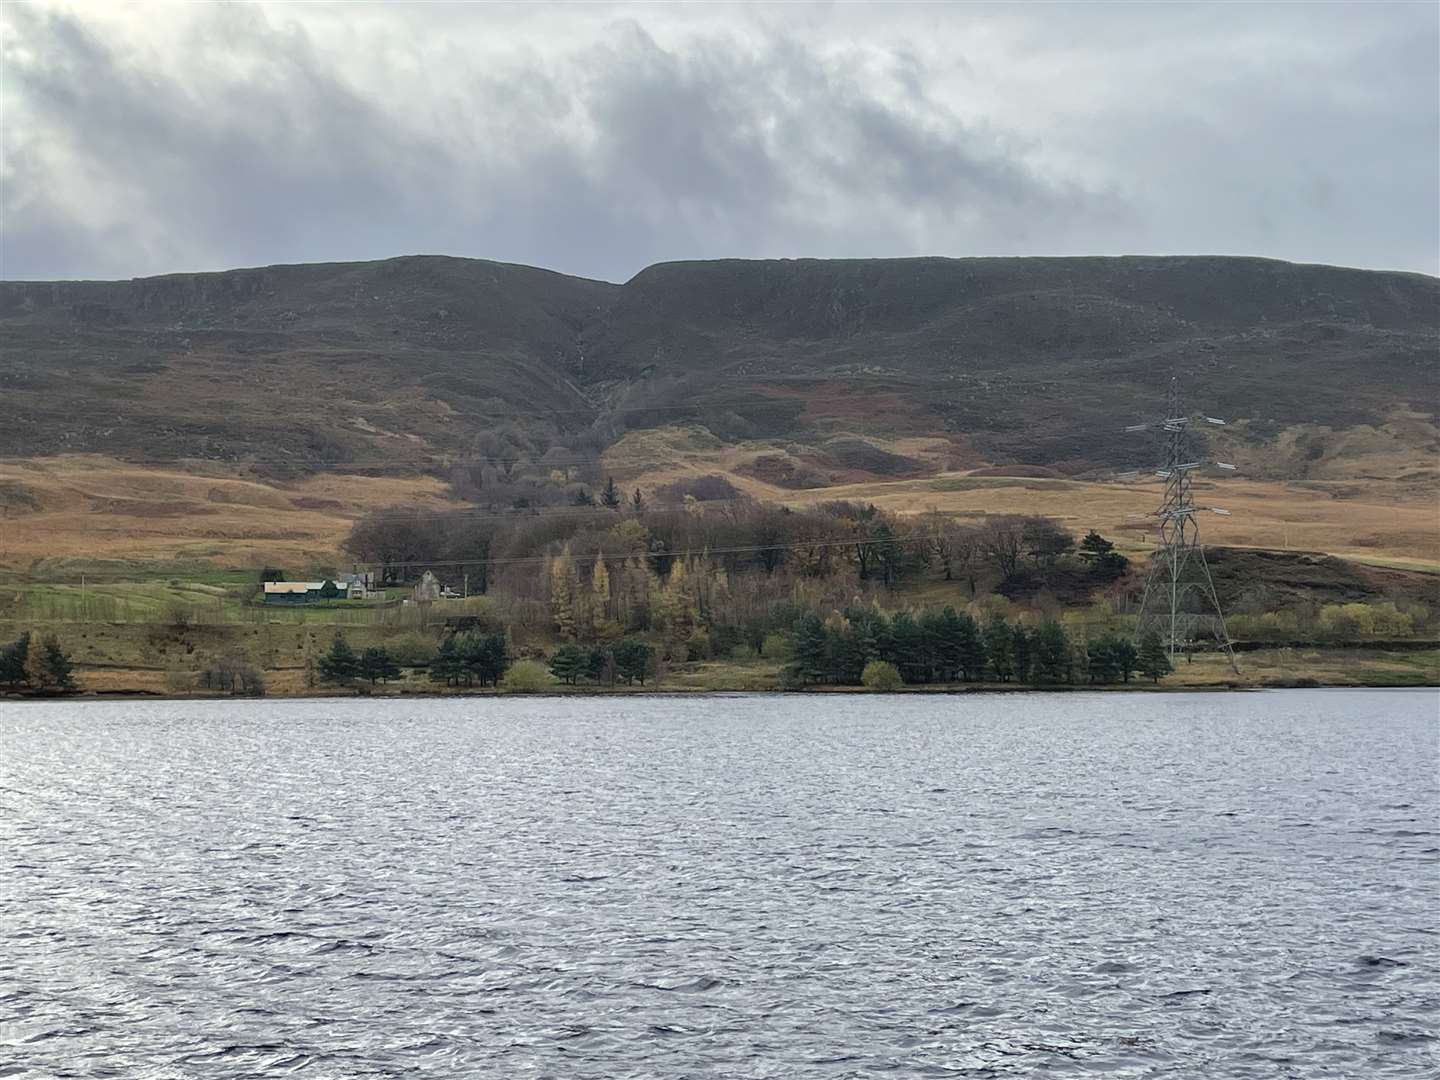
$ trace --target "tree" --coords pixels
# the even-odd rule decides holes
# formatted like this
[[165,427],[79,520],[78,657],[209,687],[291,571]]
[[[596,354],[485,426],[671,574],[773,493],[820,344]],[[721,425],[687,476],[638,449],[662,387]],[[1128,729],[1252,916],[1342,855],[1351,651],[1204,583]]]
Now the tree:
[[1107,634],[1088,646],[1089,675],[1091,682],[1108,682],[1123,681],[1128,683],[1138,663],[1138,654],[1134,645],[1128,640],[1113,634]]
[[593,646],[586,652],[584,674],[595,682],[607,682],[613,685],[615,677],[615,669],[612,651],[602,646]]
[[30,690],[41,691],[48,689],[48,669],[43,642],[33,636],[28,639],[23,667],[25,681]]
[[27,681],[26,664],[31,638],[31,632],[26,630],[16,640],[0,648],[0,683],[11,689],[16,689]]
[[1034,661],[1034,634],[1023,624],[1016,623],[1011,630],[1013,665],[1013,679],[1018,682],[1030,682]]
[[827,637],[825,627],[818,615],[807,613],[798,620],[791,631],[791,668],[800,681],[819,681],[828,674],[828,660]]
[[473,679],[477,679],[482,687],[489,685],[498,686],[500,678],[504,676],[511,664],[504,633],[468,633],[458,636],[457,646],[460,656],[462,672],[468,687]]
[[574,560],[567,545],[560,554],[550,560],[550,607],[555,625],[562,637],[572,640],[576,638],[580,621],[578,609],[582,599],[579,594],[580,583]]
[[1091,528],[1079,544],[1079,555],[1088,565],[1091,576],[1099,580],[1110,581],[1116,580],[1126,572],[1129,564],[1127,559],[1115,551],[1114,544]]
[[1020,559],[1024,551],[1024,518],[1006,517],[987,522],[979,533],[979,548],[984,557],[1003,578],[1010,578],[1018,570]]
[[285,580],[285,571],[280,568],[270,566],[266,566],[262,570],[258,579],[262,584],[268,582],[281,581]]
[[596,504],[594,498],[586,488],[581,487],[577,490],[572,498],[572,505],[579,507],[592,507]]
[[984,645],[990,668],[999,682],[1008,682],[1014,673],[1015,661],[1014,638],[1011,628],[1002,615],[997,612],[992,614],[984,631]]
[[441,642],[429,666],[429,674],[432,681],[443,682],[447,685],[456,685],[463,674],[463,660],[455,638],[450,636]]
[[592,570],[591,583],[597,616],[602,619],[608,616],[611,598],[610,576],[602,553],[598,553]]
[[372,686],[378,681],[385,681],[399,677],[401,673],[399,665],[390,655],[387,650],[381,647],[369,647],[360,655],[358,671],[359,676],[368,680]]
[[1160,679],[1173,671],[1173,666],[1164,643],[1159,634],[1152,632],[1142,639],[1138,652],[1137,663],[1139,672],[1157,684]]
[[265,687],[262,673],[236,652],[220,658],[214,663],[199,673],[199,686],[205,689],[220,691],[235,695],[246,694],[254,696],[264,696]]
[[[39,693],[57,693],[74,691],[77,687],[73,675],[73,666],[69,657],[63,650],[54,636],[37,639],[27,632],[10,647],[15,648],[24,644],[23,660],[18,661],[23,675],[23,680],[30,690]],[[10,660],[8,669],[13,672],[15,660]]]
[[910,612],[898,612],[890,623],[891,657],[906,683],[927,683],[933,680],[934,665],[932,644],[924,627]]
[[643,512],[645,508],[645,501],[641,491],[637,486],[631,498],[631,507],[633,511],[638,514]]
[[330,650],[319,658],[317,667],[321,681],[341,685],[350,684],[360,673],[360,659],[345,639],[337,634],[332,643]]
[[614,651],[614,661],[617,675],[629,684],[636,680],[643,686],[650,666],[654,657],[654,648],[647,643],[634,639],[625,639],[616,645]]
[[1022,541],[1025,550],[1038,569],[1047,569],[1053,566],[1059,558],[1074,547],[1074,537],[1055,521],[1048,518],[1033,517],[1025,520],[1022,529]]
[[580,677],[588,672],[589,662],[589,651],[574,643],[565,643],[560,646],[550,660],[549,670],[552,675],[569,685],[575,685]]
[[861,684],[868,688],[882,692],[892,692],[904,684],[897,668],[891,663],[885,661],[873,660],[866,664],[861,677]]
[[1038,683],[1060,683],[1069,681],[1072,667],[1071,647],[1068,636],[1061,624],[1049,619],[1035,631],[1033,641],[1032,680]]
[[621,495],[615,484],[613,477],[608,477],[600,496],[600,501],[603,506],[612,510],[618,510],[621,504]]
[[985,644],[979,628],[972,616],[967,613],[961,613],[955,618],[959,666],[962,677],[966,682],[983,678],[986,661]]

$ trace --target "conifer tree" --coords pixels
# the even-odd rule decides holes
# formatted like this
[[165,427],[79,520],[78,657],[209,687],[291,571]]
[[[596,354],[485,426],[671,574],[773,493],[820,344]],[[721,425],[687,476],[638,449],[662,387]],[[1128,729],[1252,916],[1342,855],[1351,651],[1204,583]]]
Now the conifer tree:
[[828,675],[827,638],[824,625],[815,613],[807,613],[798,620],[793,629],[791,646],[792,656],[790,666],[801,681],[816,682]]
[[1159,679],[1173,672],[1173,666],[1164,643],[1159,634],[1151,632],[1143,638],[1138,651],[1137,662],[1139,672],[1157,684]]
[[384,647],[367,647],[360,656],[358,666],[359,676],[368,680],[372,686],[378,681],[387,681],[393,678],[398,678],[401,674],[399,666]]
[[1033,655],[1032,680],[1041,683],[1060,683],[1069,681],[1072,669],[1071,645],[1063,627],[1053,620],[1048,620],[1036,630],[1033,640]]
[[1013,677],[1016,682],[1031,682],[1034,664],[1034,634],[1024,623],[1016,623],[1011,630],[1012,639]]
[[647,643],[634,639],[626,639],[615,646],[614,659],[617,675],[629,683],[636,680],[643,686],[654,656],[654,648]]
[[429,677],[435,682],[443,682],[447,685],[456,685],[462,674],[463,663],[455,637],[449,637],[442,641],[429,666]]
[[319,675],[322,681],[339,685],[348,684],[360,674],[360,659],[342,635],[337,634],[332,643],[330,650],[319,658],[317,666]]
[[601,504],[609,509],[618,510],[621,503],[621,496],[613,478],[608,476],[600,497]]
[[1012,676],[1015,668],[1014,653],[1014,638],[1011,628],[1002,615],[996,612],[991,615],[984,632],[984,642],[986,654],[990,669],[1000,682],[1008,682]]
[[26,663],[32,633],[26,630],[16,640],[0,648],[0,683],[10,688],[17,688],[26,681]]
[[549,669],[552,675],[570,685],[575,685],[588,668],[589,655],[588,651],[573,643],[565,643],[560,646],[550,660]]
[[956,622],[956,632],[958,641],[959,666],[963,678],[967,681],[983,679],[986,662],[986,653],[984,640],[980,630],[973,617],[967,613],[959,613]]

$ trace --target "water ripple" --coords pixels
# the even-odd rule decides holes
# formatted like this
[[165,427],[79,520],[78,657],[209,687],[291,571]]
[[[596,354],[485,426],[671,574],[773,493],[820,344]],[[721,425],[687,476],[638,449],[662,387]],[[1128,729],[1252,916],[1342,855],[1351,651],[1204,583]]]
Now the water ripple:
[[0,1077],[512,1077],[1025,1077],[1083,1073],[1115,1077],[1428,1076],[1440,1037],[1440,970],[1434,924],[1440,807],[1435,693],[1299,691],[1248,695],[1016,695],[964,698],[802,697],[798,698],[0,704]]

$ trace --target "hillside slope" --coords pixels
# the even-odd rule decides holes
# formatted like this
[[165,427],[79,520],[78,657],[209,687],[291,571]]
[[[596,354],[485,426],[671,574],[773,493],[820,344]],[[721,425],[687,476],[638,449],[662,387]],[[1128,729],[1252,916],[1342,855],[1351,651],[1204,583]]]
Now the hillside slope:
[[1289,479],[1411,474],[1417,482],[1434,482],[1440,281],[1422,276],[1220,257],[723,261],[656,265],[621,287],[513,265],[453,258],[409,257],[372,263],[287,266],[107,283],[0,283],[0,457],[93,452],[135,461],[186,457],[316,467],[388,468],[479,455],[595,452],[635,429],[698,423],[725,442],[767,440],[821,467],[866,469],[865,443],[933,435],[946,439],[949,465],[1026,464],[1074,475],[1144,462],[1154,448],[1118,431],[1127,422],[1157,413],[1170,372],[1182,374],[1196,407],[1239,419],[1227,447],[1259,473]]

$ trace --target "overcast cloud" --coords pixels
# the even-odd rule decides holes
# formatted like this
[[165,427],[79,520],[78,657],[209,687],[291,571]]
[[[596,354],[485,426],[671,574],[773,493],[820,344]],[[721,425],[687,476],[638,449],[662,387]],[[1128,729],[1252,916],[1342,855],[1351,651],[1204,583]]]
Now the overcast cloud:
[[1175,253],[1227,253],[1437,273],[1440,269],[1440,10],[1429,3],[1248,6],[639,6],[21,5],[0,8],[3,48],[0,275],[7,278],[119,277],[253,265],[444,253],[525,263],[619,281],[657,260],[728,257]]

